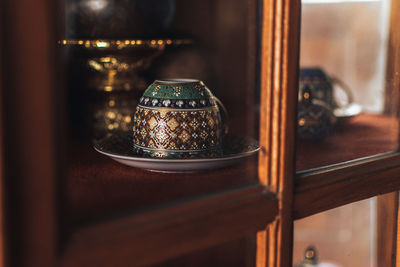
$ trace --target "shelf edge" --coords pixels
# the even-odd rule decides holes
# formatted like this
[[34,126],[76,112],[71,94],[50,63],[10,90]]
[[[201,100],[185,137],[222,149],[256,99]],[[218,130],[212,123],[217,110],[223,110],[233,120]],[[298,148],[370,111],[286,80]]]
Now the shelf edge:
[[211,194],[142,212],[138,214],[75,229],[69,237],[68,241],[65,245],[60,266],[99,266],[141,266],[156,263],[182,254],[222,243],[254,233],[265,228],[266,225],[274,220],[278,212],[278,201],[275,195],[267,190],[264,186],[257,184],[215,194]]

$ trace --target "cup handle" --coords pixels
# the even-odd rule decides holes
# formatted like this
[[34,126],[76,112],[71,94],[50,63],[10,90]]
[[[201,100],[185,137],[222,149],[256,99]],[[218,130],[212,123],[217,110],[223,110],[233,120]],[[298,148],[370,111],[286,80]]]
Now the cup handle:
[[[335,77],[332,77],[331,75],[330,79],[333,85],[336,84],[340,86],[346,94],[348,98],[348,101],[346,105],[345,106],[352,104],[354,101],[354,97],[352,92],[349,86],[346,84],[341,80]],[[334,100],[334,104],[338,107],[343,107],[343,105],[339,105],[335,99]]]
[[223,131],[225,135],[227,135],[229,131],[229,118],[228,113],[226,108],[223,104],[218,98],[214,96],[214,100],[216,101],[218,106],[222,109],[221,118],[223,125]]

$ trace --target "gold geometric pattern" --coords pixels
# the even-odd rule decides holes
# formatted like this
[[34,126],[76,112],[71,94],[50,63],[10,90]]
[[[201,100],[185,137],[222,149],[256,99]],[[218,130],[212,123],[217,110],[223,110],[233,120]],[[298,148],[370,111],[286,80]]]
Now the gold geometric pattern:
[[141,129],[140,133],[142,138],[144,139],[146,137],[147,133],[147,132],[144,128],[142,129]]
[[169,150],[180,150],[185,149],[198,150],[211,148],[217,146],[222,135],[221,128],[221,120],[217,106],[212,107],[207,110],[192,110],[179,111],[171,109],[150,109],[143,106],[138,106],[134,119],[135,129],[135,136],[134,141],[136,145],[151,148],[157,148]]
[[156,148],[155,143],[153,139],[150,139],[148,143],[148,147],[151,148]]
[[189,124],[193,129],[195,132],[200,125],[199,122],[196,118],[195,116],[193,119],[194,120],[191,120]]
[[208,136],[208,134],[206,130],[202,130],[201,134],[200,135],[200,136],[203,140],[207,138]]
[[169,148],[172,149],[177,149],[177,146],[175,142],[173,141],[172,140],[169,144]]
[[181,139],[183,143],[185,143],[190,139],[190,135],[189,132],[188,132],[185,130],[183,130],[178,137],[180,138],[178,139]]
[[161,118],[165,118],[167,116],[168,112],[167,111],[163,111],[163,110],[159,112]]
[[193,150],[198,150],[199,148],[199,146],[197,142],[195,140],[192,144],[191,142],[190,149]]
[[180,124],[179,123],[175,118],[176,117],[172,117],[168,120],[167,124],[169,128],[170,128],[173,133],[177,127],[178,128]]
[[211,128],[214,127],[215,123],[214,119],[210,116],[208,116],[207,120],[208,118],[208,124]]
[[152,130],[156,127],[158,123],[157,122],[157,121],[153,115],[147,122],[149,124],[149,128]]
[[169,137],[168,133],[164,130],[162,129],[156,133],[155,136],[157,139],[158,143],[162,144],[166,143],[165,142]]

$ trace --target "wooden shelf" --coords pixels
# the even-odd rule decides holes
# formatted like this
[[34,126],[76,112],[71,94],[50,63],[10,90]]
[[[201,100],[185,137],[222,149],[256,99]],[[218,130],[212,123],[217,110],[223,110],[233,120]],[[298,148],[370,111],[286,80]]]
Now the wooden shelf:
[[381,115],[361,114],[348,122],[337,126],[329,137],[322,141],[318,142],[307,142],[298,140],[296,150],[296,170],[298,171],[310,169],[338,163],[387,152],[397,150],[399,142],[399,123],[396,117],[385,116]]
[[398,120],[394,117],[362,114],[346,125],[342,125],[329,139],[320,143],[299,143],[297,153],[297,169],[314,168],[309,170],[297,172],[295,184],[295,192],[293,210],[293,217],[298,219],[359,200],[382,194],[396,191],[400,189],[400,154],[397,150],[398,144]]
[[234,190],[227,191],[161,206],[145,211],[136,213],[119,219],[109,220],[76,228],[68,237],[68,246],[64,249],[63,260],[63,266],[126,266],[127,261],[133,266],[140,266],[159,262],[189,252],[205,248],[249,235],[265,228],[267,224],[273,221],[278,213],[278,200],[274,194],[267,191],[263,185],[254,185]]
[[237,165],[222,169],[200,173],[160,173],[124,166],[96,152],[89,141],[73,145],[70,151],[68,171],[64,183],[65,207],[65,217],[69,224],[78,224],[84,221],[119,215],[136,210],[140,210],[156,205],[163,204],[202,194],[211,193],[235,187],[257,183],[257,156],[251,157]]
[[[104,266],[111,264],[117,266],[115,261],[107,262],[107,251],[121,259],[120,265],[124,266],[128,261],[135,265],[150,264],[173,258],[184,253],[189,253],[235,240],[235,246],[243,246],[243,237],[253,235],[275,219],[278,209],[278,201],[275,195],[258,183],[257,170],[257,155],[253,156],[234,166],[200,173],[160,173],[124,166],[95,151],[89,141],[74,142],[69,148],[68,165],[66,178],[63,182],[64,206],[64,218],[69,230],[66,236],[68,245],[64,251],[65,266],[85,266],[94,264]],[[157,250],[156,256],[147,255]],[[132,253],[131,248],[135,248],[136,253]]]

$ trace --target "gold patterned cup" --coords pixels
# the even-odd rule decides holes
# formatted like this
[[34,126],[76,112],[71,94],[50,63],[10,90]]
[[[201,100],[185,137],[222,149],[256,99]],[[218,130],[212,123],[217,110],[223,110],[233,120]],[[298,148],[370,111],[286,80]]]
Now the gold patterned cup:
[[[133,136],[134,150],[140,155],[159,158],[202,158],[217,157],[222,154],[221,144],[224,134],[227,133],[227,127],[221,119],[227,117],[225,109],[222,105],[205,85],[202,81],[186,79],[171,79],[167,80],[157,80],[148,87],[141,98],[134,117],[134,131]],[[217,103],[220,103],[223,110],[223,115],[220,111],[220,108]]]

